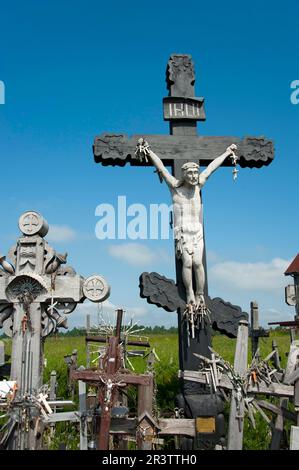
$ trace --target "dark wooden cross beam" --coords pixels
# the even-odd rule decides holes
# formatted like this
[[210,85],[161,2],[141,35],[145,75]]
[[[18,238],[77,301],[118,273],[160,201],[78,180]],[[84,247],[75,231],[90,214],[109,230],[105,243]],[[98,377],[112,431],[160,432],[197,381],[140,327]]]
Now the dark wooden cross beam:
[[[107,133],[99,135],[95,139],[93,149],[95,162],[100,163],[104,166],[123,166],[128,163],[132,166],[152,166],[151,162],[144,162],[140,163],[134,156],[138,139],[142,137],[149,142],[154,151],[158,154],[166,166],[171,166],[174,177],[179,178],[181,173],[181,167],[185,161],[195,161],[203,166],[206,166],[213,161],[215,157],[223,153],[226,148],[233,143],[237,144],[238,163],[241,167],[258,168],[269,165],[272,161],[274,157],[273,142],[263,137],[248,137],[242,138],[234,136],[222,137],[214,137],[190,135],[179,135],[178,133],[168,136],[160,135],[136,134],[131,137],[120,133],[118,134]],[[226,160],[222,166],[230,167],[232,164],[230,160]],[[183,131],[184,127],[179,129]]]
[[[223,153],[226,148],[234,142],[238,147],[238,162],[241,167],[258,168],[271,162],[274,156],[273,142],[263,137],[247,137],[243,139],[234,136],[226,137],[203,137],[197,135],[197,121],[205,121],[204,99],[195,97],[194,86],[195,80],[194,67],[190,55],[174,54],[169,59],[167,68],[166,79],[169,96],[163,99],[164,119],[170,122],[170,135],[136,135],[129,137],[123,134],[103,134],[96,137],[94,143],[93,150],[95,162],[103,165],[122,166],[128,163],[133,166],[149,166],[150,162],[139,162],[134,155],[137,140],[142,136],[148,141],[153,149],[160,157],[164,164],[171,167],[173,175],[179,179],[181,175],[181,166],[188,161],[194,161],[204,166],[208,165],[217,156]],[[187,332],[182,330],[183,326],[179,326],[180,336],[180,365],[182,369],[187,368],[192,370],[193,352],[209,355],[210,336],[209,332],[205,333],[200,342],[198,337],[191,341],[191,347],[184,347]],[[184,303],[185,294],[181,276],[181,262],[176,259],[177,284],[180,297]],[[224,166],[231,166],[232,162],[228,159],[224,162]],[[183,325],[180,318],[179,311],[179,325]],[[235,332],[237,329],[239,318],[236,323]],[[206,287],[206,296],[209,294]]]
[[[184,310],[186,306],[185,300],[180,296],[178,287],[174,281],[154,272],[149,273],[145,272],[140,277],[140,293],[141,297],[147,299],[148,303],[156,305],[170,312]],[[211,322],[213,329],[218,331],[232,338],[237,337],[239,320],[246,320],[248,315],[242,311],[240,307],[231,304],[218,297],[213,299],[207,296],[206,303],[211,313]],[[194,363],[198,364],[198,360],[193,355]]]
[[[176,179],[180,177],[182,163],[188,161],[196,161],[205,166],[212,162],[216,156],[222,154],[227,147],[234,142],[238,147],[238,163],[241,167],[258,168],[270,164],[274,157],[274,150],[272,141],[262,137],[246,137],[242,139],[234,136],[220,137],[197,136],[197,121],[202,121],[206,119],[204,107],[204,98],[196,98],[194,89],[195,77],[193,62],[190,55],[174,54],[170,57],[167,68],[166,79],[169,96],[163,99],[164,119],[170,122],[170,135],[135,135],[130,138],[124,134],[102,134],[95,138],[93,150],[95,162],[104,165],[123,166],[127,163],[133,166],[144,166],[151,165],[151,163],[140,163],[134,156],[137,141],[140,137],[144,137],[166,165],[170,166]],[[224,162],[224,166],[232,166],[232,162],[228,159]]]
[[284,321],[272,322],[268,322],[268,325],[278,325],[284,327],[295,327],[299,328],[299,322],[298,320],[294,320],[292,321]]
[[[153,376],[142,374],[138,375],[131,373],[121,367],[120,337],[123,312],[120,308],[117,312],[116,335],[109,338],[105,360],[105,369],[72,370],[70,376],[72,380],[79,380],[86,382],[99,389],[99,403],[101,410],[100,422],[98,436],[98,450],[109,450],[109,432],[111,424],[111,410],[116,400],[118,388],[130,385],[138,386],[140,394],[137,400],[143,396],[142,393],[145,387],[152,389],[153,383]],[[138,403],[138,410],[144,411],[144,403]]]
[[[86,336],[85,338],[85,342],[88,343],[88,342],[101,343],[107,343],[107,338],[102,336]],[[130,341],[130,340],[126,342],[126,345],[131,346],[150,347],[150,343],[147,341]],[[119,342],[123,341],[120,338]]]

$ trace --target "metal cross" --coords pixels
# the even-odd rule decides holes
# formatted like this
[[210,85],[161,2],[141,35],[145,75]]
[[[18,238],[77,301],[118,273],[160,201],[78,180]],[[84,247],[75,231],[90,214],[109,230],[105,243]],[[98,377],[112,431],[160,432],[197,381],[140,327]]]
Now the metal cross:
[[[43,349],[45,338],[60,327],[67,327],[65,313],[71,313],[77,305],[87,299],[96,302],[104,301],[109,295],[110,289],[104,278],[97,276],[86,279],[79,275],[69,266],[63,266],[66,262],[66,256],[60,255],[52,248],[44,238],[48,231],[48,225],[41,215],[32,211],[24,214],[20,217],[19,224],[22,234],[9,252],[10,264],[4,256],[0,257],[0,327],[3,326],[5,334],[12,338],[11,371],[11,380],[16,381],[18,389],[16,399],[22,401],[25,396],[36,397],[42,384],[43,370]],[[24,433],[18,431],[9,441],[10,448],[34,448],[36,441],[34,434],[30,433],[24,439]],[[101,283],[102,291],[89,295],[87,288],[90,282],[94,283]]]

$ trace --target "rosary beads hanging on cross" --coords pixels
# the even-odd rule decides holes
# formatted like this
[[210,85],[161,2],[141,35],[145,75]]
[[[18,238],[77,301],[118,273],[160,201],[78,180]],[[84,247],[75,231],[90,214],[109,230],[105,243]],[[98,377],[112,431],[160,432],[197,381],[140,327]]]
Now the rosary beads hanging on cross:
[[232,162],[234,166],[234,168],[232,172],[233,176],[233,177],[234,182],[237,178],[239,170],[237,168],[237,164],[238,156],[234,153],[233,149],[232,152],[231,156]]

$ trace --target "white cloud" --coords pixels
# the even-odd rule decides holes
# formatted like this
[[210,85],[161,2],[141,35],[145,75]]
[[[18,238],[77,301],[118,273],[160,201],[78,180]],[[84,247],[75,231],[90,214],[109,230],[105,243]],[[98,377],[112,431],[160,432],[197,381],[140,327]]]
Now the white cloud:
[[76,237],[76,232],[71,228],[67,226],[61,225],[51,225],[49,230],[48,239],[49,241],[54,242],[62,242],[71,241],[75,239]]
[[[268,324],[268,322],[289,321],[294,319],[294,312],[291,310],[286,310],[282,308],[281,311],[276,310],[278,309],[272,308],[271,307],[264,310],[261,309],[261,320],[264,324]],[[268,325],[267,328],[269,327]]]
[[114,257],[126,262],[131,265],[138,266],[151,264],[157,258],[157,254],[144,245],[139,243],[123,243],[125,244],[111,245],[108,248],[109,254]]
[[[100,304],[99,303],[100,309],[104,312],[114,312],[118,309],[122,309],[126,312],[131,313],[138,316],[144,316],[147,312],[147,308],[139,307],[126,307],[122,305],[116,305],[112,303],[108,300],[107,300]],[[89,313],[94,313],[98,311],[98,304],[90,302],[91,301],[86,300],[84,303],[79,305],[78,307],[82,313],[86,314]]]
[[269,262],[245,263],[230,261],[218,263],[211,267],[209,274],[209,278],[215,283],[220,283],[222,287],[227,287],[240,290],[245,290],[272,291],[277,289],[281,289],[286,285],[286,280],[283,274],[291,261],[279,258],[275,258]]
[[281,315],[279,311],[277,309],[273,308],[268,308],[267,311],[268,312],[272,315]]
[[219,254],[212,250],[207,250],[207,256],[208,264],[213,264],[221,261],[221,258]]
[[116,316],[115,311],[121,307],[124,311],[124,323],[127,324],[130,320],[132,318],[139,323],[140,317],[144,318],[148,315],[148,311],[147,307],[129,307],[121,305],[116,305],[107,300],[101,305],[96,304],[86,300],[83,304],[79,304],[76,309],[73,313],[67,316],[68,320],[69,328],[72,328],[74,326],[86,326],[86,315],[89,314],[91,318],[91,324],[97,324],[98,318],[98,314],[104,318],[105,322],[114,325],[116,320]]

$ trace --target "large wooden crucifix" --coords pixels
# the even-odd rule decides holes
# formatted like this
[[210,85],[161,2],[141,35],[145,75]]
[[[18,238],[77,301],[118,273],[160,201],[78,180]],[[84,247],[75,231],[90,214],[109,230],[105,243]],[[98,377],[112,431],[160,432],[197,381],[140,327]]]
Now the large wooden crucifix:
[[[103,165],[122,166],[128,163],[133,166],[153,166],[151,159],[142,162],[135,156],[136,144],[140,138],[144,138],[149,144],[151,148],[160,158],[165,166],[170,166],[174,177],[178,180],[182,178],[181,167],[188,162],[208,166],[232,144],[237,145],[238,164],[242,167],[256,168],[270,164],[274,157],[273,142],[263,137],[247,137],[243,139],[234,136],[220,137],[197,136],[197,121],[205,121],[204,99],[195,97],[194,85],[195,81],[194,66],[190,55],[174,54],[169,59],[167,69],[166,78],[169,95],[163,101],[164,119],[170,122],[170,135],[135,135],[130,138],[123,134],[102,134],[95,138],[93,150],[95,162]],[[208,324],[203,328],[197,329],[194,336],[190,338],[187,323],[184,319],[184,314],[186,307],[186,292],[182,277],[182,261],[176,257],[176,283],[156,273],[143,273],[140,279],[141,296],[147,298],[148,302],[152,303],[171,311],[178,310],[179,349],[180,370],[196,370],[198,363],[193,353],[197,353],[209,357],[211,341],[211,329]],[[211,312],[212,326],[229,336],[236,336],[239,322],[242,318],[247,319],[248,315],[239,308],[218,298],[210,300],[206,281],[204,294],[207,305]],[[226,157],[221,166],[233,166],[232,160]],[[206,271],[205,251],[204,250],[203,263]]]
[[[8,447],[16,449],[32,449],[36,444],[36,439],[33,432],[22,431],[22,426],[30,430],[38,415],[36,407],[36,397],[42,384],[43,372],[43,346],[46,337],[61,327],[67,328],[67,319],[65,315],[73,312],[77,305],[87,299],[96,302],[103,302],[110,295],[110,289],[103,276],[92,276],[86,279],[79,275],[70,266],[66,266],[67,254],[63,255],[57,254],[44,238],[47,234],[49,228],[45,219],[38,212],[30,211],[23,214],[19,220],[19,225],[22,235],[11,249],[8,255],[11,263],[7,261],[5,256],[0,256],[0,329],[3,325],[5,334],[12,338],[11,373],[11,380],[16,382],[17,390],[15,400],[11,404],[16,425],[16,431],[8,440]],[[26,418],[24,423],[24,411]]]

